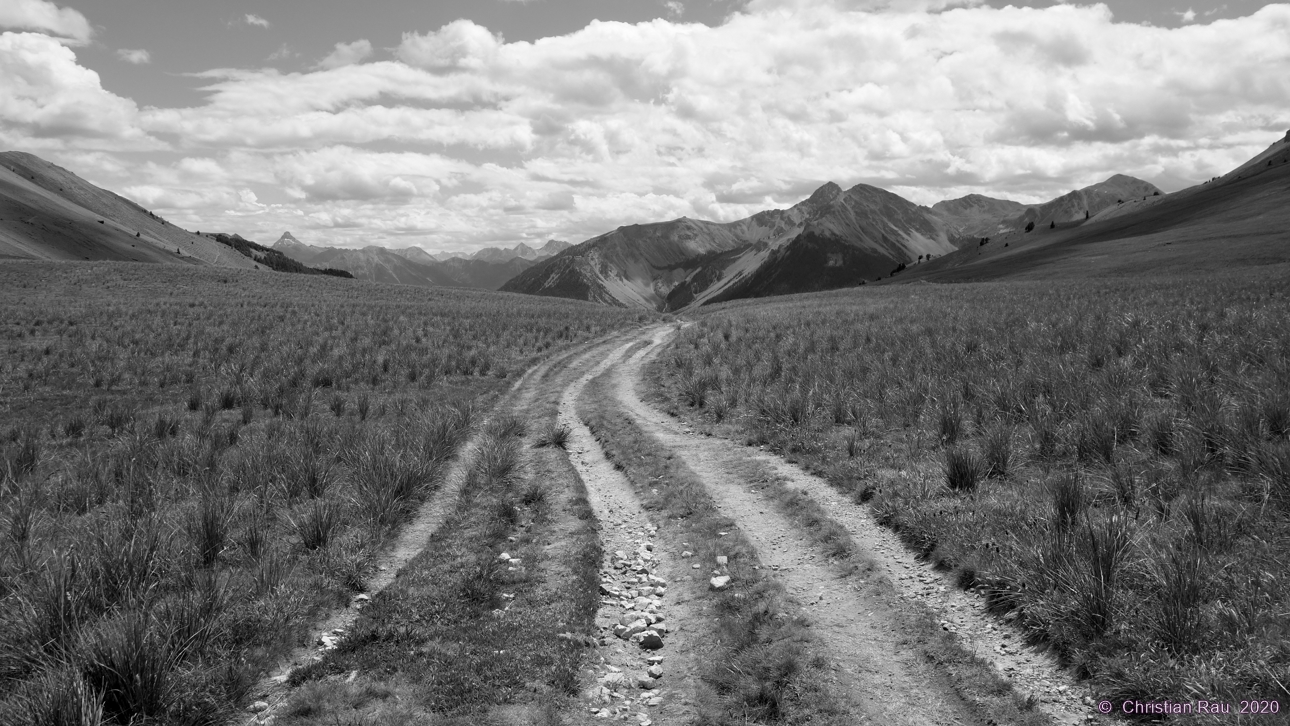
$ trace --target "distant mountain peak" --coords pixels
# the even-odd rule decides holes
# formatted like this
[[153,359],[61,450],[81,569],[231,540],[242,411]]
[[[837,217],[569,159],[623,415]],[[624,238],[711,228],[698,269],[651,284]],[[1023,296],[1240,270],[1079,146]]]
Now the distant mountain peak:
[[816,206],[826,205],[834,201],[843,194],[842,188],[834,182],[829,181],[814,191],[807,201],[809,203]]

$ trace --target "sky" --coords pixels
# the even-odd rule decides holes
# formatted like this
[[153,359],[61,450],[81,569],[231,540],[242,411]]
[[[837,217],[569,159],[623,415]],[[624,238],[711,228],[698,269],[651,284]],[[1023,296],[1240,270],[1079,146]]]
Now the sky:
[[352,247],[373,245],[457,252],[557,239],[579,242],[622,225],[689,217],[726,222],[799,202],[826,181],[880,186],[923,205],[972,193],[1036,203],[1123,172],[1173,191],[1226,172],[1284,136],[1290,125],[1290,5],[1240,0],[1118,0],[1094,4],[976,0],[282,0],[3,0],[0,4],[0,149],[33,152],[193,230],[234,232],[269,245],[286,230],[308,244]]

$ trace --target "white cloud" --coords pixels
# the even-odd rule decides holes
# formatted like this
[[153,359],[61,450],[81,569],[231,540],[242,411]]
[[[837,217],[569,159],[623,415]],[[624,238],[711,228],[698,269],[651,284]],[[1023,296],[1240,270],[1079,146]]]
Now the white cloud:
[[[990,8],[977,3],[907,2],[864,3],[846,0],[756,0],[719,28],[657,20],[636,25],[600,21],[569,35],[512,44],[469,20],[404,36],[393,61],[368,62],[370,43],[342,43],[312,72],[218,69],[204,73],[206,101],[195,108],[144,108],[107,94],[66,48],[47,38],[39,55],[62,62],[62,76],[90,75],[91,101],[116,114],[116,129],[167,140],[184,158],[123,177],[133,186],[170,190],[169,203],[203,216],[202,228],[246,223],[245,236],[275,236],[295,223],[316,225],[331,243],[370,241],[438,247],[555,236],[579,241],[621,224],[688,215],[727,220],[798,201],[823,180],[877,183],[923,204],[976,191],[1036,202],[1120,172],[1157,180],[1204,179],[1232,168],[1285,132],[1284,98],[1290,97],[1290,5],[1269,5],[1250,17],[1170,28],[1116,23],[1105,5]],[[34,139],[43,99],[72,112],[61,85],[36,84],[16,107],[0,89],[0,120],[23,115]],[[88,139],[100,116],[80,116]],[[242,190],[253,190],[260,206],[247,207]],[[0,50],[0,64],[25,56]]]
[[438,156],[420,154],[363,152],[352,148],[338,146],[308,152],[280,156],[273,164],[275,179],[298,199],[314,201],[361,200],[400,200],[437,190],[440,180],[451,185],[458,183],[451,178],[466,170],[460,165]]
[[337,43],[332,53],[320,61],[315,68],[321,69],[333,69],[358,63],[371,56],[373,49],[371,44],[366,38],[350,43]]
[[60,8],[47,0],[5,0],[0,5],[0,28],[8,28],[46,32],[80,44],[89,42],[93,34],[90,24],[83,14],[71,8]]
[[664,4],[668,11],[669,17],[678,18],[684,15],[685,9],[685,5],[678,0],[667,0]]
[[245,24],[267,29],[267,28],[271,27],[271,23],[263,17],[253,14],[246,14],[244,17]]
[[133,102],[103,90],[98,73],[78,65],[74,52],[54,38],[42,34],[5,32],[0,35],[0,77],[6,80],[0,88],[0,130],[10,127],[8,136],[16,132],[25,136],[65,138],[137,138],[142,136],[134,126],[138,108]]
[[121,60],[134,65],[150,64],[152,59],[149,51],[142,49],[118,49],[116,52],[117,57]]
[[1197,16],[1195,10],[1190,8],[1185,11],[1179,12],[1174,12],[1181,20],[1184,23],[1193,23]]
[[452,22],[435,32],[422,35],[415,33],[404,33],[401,44],[396,50],[397,57],[411,66],[440,71],[455,70],[478,71],[483,70],[496,58],[502,40],[485,28],[467,20],[463,19]]

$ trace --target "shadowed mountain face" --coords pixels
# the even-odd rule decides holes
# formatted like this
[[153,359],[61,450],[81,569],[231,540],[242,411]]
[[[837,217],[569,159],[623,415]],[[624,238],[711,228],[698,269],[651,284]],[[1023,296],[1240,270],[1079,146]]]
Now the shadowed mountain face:
[[91,184],[67,170],[24,152],[0,152],[0,258],[63,260],[109,260],[208,265],[251,269],[257,263],[227,245],[176,227],[132,201]]
[[616,305],[672,310],[713,301],[860,284],[928,254],[941,255],[956,249],[949,239],[950,227],[943,218],[890,192],[862,184],[845,191],[831,182],[817,189],[810,198],[786,210],[771,210],[727,224],[683,218],[661,223],[626,226],[583,243],[520,274],[501,288],[508,291],[583,299]]
[[301,242],[287,231],[272,247],[305,265],[329,267],[348,271],[358,278],[372,281],[428,287],[462,287],[495,290],[508,280],[531,266],[533,262],[518,256],[512,256],[497,262],[452,257],[441,261],[419,247],[413,247],[396,250],[372,246],[361,249],[332,248],[313,246]]

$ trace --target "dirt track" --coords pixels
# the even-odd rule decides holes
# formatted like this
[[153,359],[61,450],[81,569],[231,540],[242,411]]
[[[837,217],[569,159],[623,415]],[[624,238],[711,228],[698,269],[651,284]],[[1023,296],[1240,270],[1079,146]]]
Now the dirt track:
[[[920,654],[910,619],[931,614],[970,652],[996,669],[1022,697],[1033,696],[1038,708],[1058,724],[1085,723],[1094,710],[1084,700],[1090,695],[1046,655],[1021,644],[1020,636],[986,613],[980,599],[959,590],[950,579],[915,559],[891,532],[877,525],[866,508],[839,494],[824,481],[771,454],[724,440],[695,434],[686,425],[646,405],[637,392],[644,364],[664,347],[673,329],[659,326],[603,348],[596,370],[609,369],[620,408],[699,476],[724,515],[736,521],[764,561],[803,606],[834,665],[839,691],[857,723],[896,724],[982,724],[982,717],[956,693],[948,677]],[[760,493],[758,482],[774,476],[818,501],[851,535],[862,555],[875,565],[852,575],[833,561],[767,496]],[[587,453],[589,437],[581,437],[574,463],[591,493],[605,488],[605,477],[581,461],[600,452]],[[614,522],[602,522],[607,539],[614,537]],[[626,351],[643,340],[650,344],[629,356]]]
[[[639,725],[692,723],[699,694],[696,679],[712,641],[706,636],[712,617],[703,604],[706,580],[690,576],[690,562],[681,556],[686,543],[673,540],[643,508],[622,473],[614,468],[577,414],[576,400],[591,379],[608,370],[616,406],[698,476],[723,514],[733,520],[802,608],[833,667],[833,685],[854,723],[909,725],[985,724],[988,720],[956,691],[951,678],[920,653],[918,630],[909,623],[929,613],[968,651],[998,670],[1022,698],[1029,696],[1053,723],[1073,726],[1091,720],[1087,691],[1043,654],[1022,645],[1020,636],[986,613],[979,599],[958,589],[947,577],[918,561],[860,505],[839,494],[824,481],[775,456],[727,440],[704,436],[644,403],[638,392],[644,365],[665,346],[674,329],[656,326],[568,351],[528,371],[503,398],[497,410],[523,409],[541,385],[559,389],[558,421],[570,427],[569,459],[583,482],[599,524],[605,557],[601,579],[615,594],[603,590],[598,639],[584,669],[583,694],[570,716],[573,724],[628,720]],[[773,477],[817,500],[848,532],[871,566],[855,571],[832,560],[761,488]],[[636,588],[637,571],[623,567],[622,552],[630,559],[648,550],[648,573],[667,582],[651,610],[666,624],[666,649],[650,653],[612,635],[613,627],[622,622],[627,597],[615,589]],[[474,441],[464,446],[443,486],[403,534],[372,586],[373,594],[394,579],[400,567],[419,551],[453,502],[474,449]],[[664,677],[649,691],[637,688],[652,656],[661,656]],[[286,696],[282,681],[291,666],[286,663],[275,679],[261,686],[275,708]],[[318,629],[323,634],[354,619],[357,610],[348,607]],[[308,649],[296,654],[301,661],[317,656]]]

